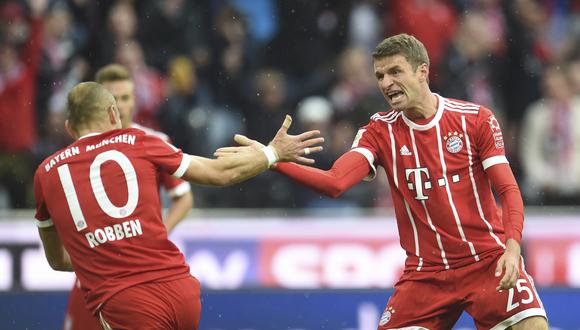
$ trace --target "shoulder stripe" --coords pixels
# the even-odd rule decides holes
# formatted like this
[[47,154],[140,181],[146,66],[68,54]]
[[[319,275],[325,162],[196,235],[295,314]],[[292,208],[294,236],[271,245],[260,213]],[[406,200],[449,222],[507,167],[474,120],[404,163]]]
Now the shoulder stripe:
[[460,110],[447,107],[445,107],[445,110],[455,112],[466,114],[478,114],[478,111],[466,110]]
[[382,121],[388,123],[392,123],[396,121],[400,116],[402,112],[398,112],[393,110],[386,115],[379,115],[378,113],[372,116],[371,119],[371,120],[378,121]]
[[450,99],[445,99],[445,105],[451,107],[458,109],[471,110],[479,110],[480,106],[476,104],[472,103],[461,103],[454,101],[448,100]]

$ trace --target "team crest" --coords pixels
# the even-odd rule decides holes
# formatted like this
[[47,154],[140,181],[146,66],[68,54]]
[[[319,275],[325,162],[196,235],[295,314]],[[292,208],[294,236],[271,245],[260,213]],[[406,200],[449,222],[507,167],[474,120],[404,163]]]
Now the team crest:
[[454,133],[450,132],[445,136],[444,135],[444,139],[446,142],[446,148],[449,152],[453,153],[457,153],[462,150],[463,146],[463,142],[462,140],[463,134],[459,133],[456,131],[452,132]]
[[379,325],[382,326],[389,322],[391,320],[392,316],[395,312],[394,308],[391,306],[386,309],[382,315],[379,322]]

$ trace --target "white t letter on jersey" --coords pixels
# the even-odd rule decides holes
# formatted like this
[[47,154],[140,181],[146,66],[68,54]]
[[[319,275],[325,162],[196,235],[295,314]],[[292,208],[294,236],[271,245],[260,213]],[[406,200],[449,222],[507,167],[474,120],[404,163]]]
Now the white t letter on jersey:
[[[424,189],[431,189],[431,182],[427,180],[423,180],[421,173],[425,173],[427,179],[430,179],[429,173],[427,168],[414,168],[412,169],[405,169],[405,174],[409,189],[411,190],[415,190],[416,194],[415,199],[420,200],[426,200],[429,198],[424,195]],[[413,175],[413,180],[409,180],[412,173]]]

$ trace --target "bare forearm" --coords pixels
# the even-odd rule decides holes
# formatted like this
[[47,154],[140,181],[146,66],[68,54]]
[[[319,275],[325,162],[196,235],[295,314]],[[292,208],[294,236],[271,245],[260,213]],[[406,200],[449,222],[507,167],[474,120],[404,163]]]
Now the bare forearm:
[[168,210],[167,215],[165,221],[165,225],[169,233],[177,224],[183,220],[193,206],[193,195],[190,191],[182,195],[174,198],[173,199],[171,205]]
[[202,185],[216,186],[220,187],[232,185],[251,178],[268,169],[268,161],[264,153],[260,150],[247,150],[247,151],[234,154],[216,159],[211,159],[194,156],[191,157],[190,165],[182,177],[182,179]]

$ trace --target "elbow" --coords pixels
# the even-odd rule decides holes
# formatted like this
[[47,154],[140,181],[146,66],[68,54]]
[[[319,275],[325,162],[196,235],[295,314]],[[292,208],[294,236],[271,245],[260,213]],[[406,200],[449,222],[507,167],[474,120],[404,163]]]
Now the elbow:
[[70,263],[67,262],[63,260],[48,260],[50,266],[53,270],[58,271],[73,271],[72,267],[71,267]]
[[336,198],[340,197],[348,188],[343,186],[339,184],[334,184],[336,185],[332,185],[327,191],[322,191],[322,193],[328,197],[336,199],[334,198]]

